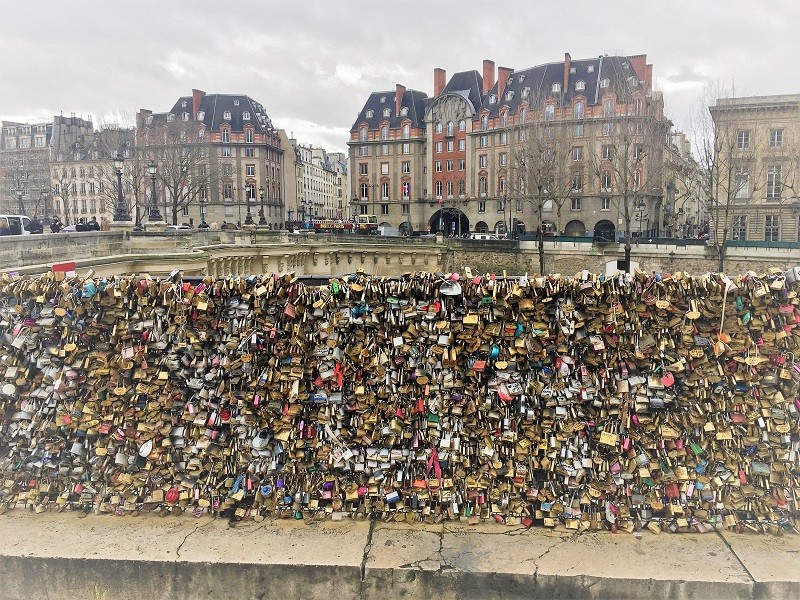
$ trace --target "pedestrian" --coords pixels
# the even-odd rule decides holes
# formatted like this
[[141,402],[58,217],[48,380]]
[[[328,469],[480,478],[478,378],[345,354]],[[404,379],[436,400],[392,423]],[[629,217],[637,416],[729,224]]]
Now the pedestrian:
[[54,216],[51,222],[50,227],[52,233],[59,233],[63,226],[58,216]]
[[216,230],[220,228],[219,224],[216,219],[214,220],[213,220],[210,227],[212,228],[210,229]]
[[35,216],[24,228],[32,234],[42,234],[44,227],[40,220]]
[[107,218],[105,217],[101,217],[101,231],[110,231],[110,224]]
[[0,219],[0,236],[8,236],[12,234],[11,230],[9,226],[9,223],[7,219],[3,218],[4,219]]
[[101,231],[101,227],[99,223],[97,222],[96,218],[97,217],[93,215],[90,220],[87,224],[87,229],[90,231]]
[[222,224],[220,228],[222,230],[226,230],[230,228],[229,224],[227,224],[227,222],[223,220]]
[[86,223],[84,218],[80,218],[76,224],[75,229],[76,232],[84,232],[88,231],[88,227]]

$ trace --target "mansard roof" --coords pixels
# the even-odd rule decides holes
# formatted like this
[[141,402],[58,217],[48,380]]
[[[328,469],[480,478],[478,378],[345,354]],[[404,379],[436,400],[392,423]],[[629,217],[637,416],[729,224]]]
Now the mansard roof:
[[[400,129],[401,123],[407,119],[411,121],[411,128],[423,128],[425,111],[429,100],[427,94],[418,90],[406,89],[403,94],[400,106],[408,108],[407,115],[395,114],[395,90],[372,92],[351,128],[351,133],[357,132],[361,124],[366,124],[370,130],[378,130],[382,122],[388,122],[390,129]],[[390,110],[389,116],[384,116],[385,108]]]
[[[201,121],[205,126],[205,130],[209,132],[218,132],[223,123],[229,125],[232,132],[243,132],[247,125],[252,125],[256,132],[268,132],[273,130],[273,125],[262,105],[247,95],[237,94],[204,94],[201,99],[198,110],[197,121]],[[185,112],[189,114],[188,120],[192,122],[192,96],[185,96],[179,98],[171,109],[166,113],[152,114],[154,121],[165,121],[168,115],[172,115],[175,121],[182,120]],[[226,112],[230,112],[230,118],[225,118]],[[249,119],[244,118],[245,113],[249,113]]]

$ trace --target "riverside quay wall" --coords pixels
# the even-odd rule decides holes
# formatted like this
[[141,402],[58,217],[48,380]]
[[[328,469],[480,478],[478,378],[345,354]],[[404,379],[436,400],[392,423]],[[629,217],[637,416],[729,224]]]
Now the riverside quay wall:
[[776,271],[738,276],[673,274],[521,278],[416,274],[387,279],[357,273],[321,286],[306,286],[290,274],[216,278],[77,277],[59,280],[55,275],[0,277],[0,474],[0,505],[6,509],[25,504],[39,513],[53,508],[124,514],[147,510],[221,514],[236,522],[278,515],[302,519],[371,515],[434,524],[447,520],[586,530],[704,532],[715,526],[777,534],[794,531],[798,514],[800,375],[798,285]]
[[[480,273],[532,274],[539,271],[538,245],[535,241],[487,241],[438,238],[405,238],[374,236],[298,234],[254,228],[240,231],[200,230],[161,232],[133,232],[129,230],[67,234],[8,236],[0,238],[0,271],[37,274],[50,269],[55,262],[74,261],[79,272],[90,269],[103,276],[126,273],[146,273],[164,275],[179,267],[185,274],[214,276],[293,271],[299,275],[319,276],[351,273],[360,268],[373,275],[388,276],[409,271],[449,272],[462,270],[467,266]],[[593,243],[585,238],[554,238],[545,242],[545,272],[572,274],[585,269],[598,273],[613,273],[624,256],[622,245]],[[714,247],[676,240],[674,244],[643,244],[632,248],[632,262],[644,271],[664,273],[679,270],[697,275],[718,269]],[[731,246],[726,251],[725,270],[730,273],[763,272],[770,268],[787,269],[800,263],[800,247],[747,247]]]

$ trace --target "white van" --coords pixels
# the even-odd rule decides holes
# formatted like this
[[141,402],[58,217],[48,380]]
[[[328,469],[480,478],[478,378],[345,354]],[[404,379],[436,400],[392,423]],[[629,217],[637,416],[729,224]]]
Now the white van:
[[470,239],[475,240],[499,240],[499,238],[496,234],[484,233],[474,233],[470,235]]
[[12,215],[0,214],[0,225],[2,225],[5,220],[11,232],[11,235],[29,235],[30,233],[26,228],[32,219],[24,215]]

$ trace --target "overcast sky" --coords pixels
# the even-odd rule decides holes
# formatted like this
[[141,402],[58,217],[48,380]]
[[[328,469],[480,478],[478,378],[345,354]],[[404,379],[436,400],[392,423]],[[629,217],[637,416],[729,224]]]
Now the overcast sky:
[[201,0],[28,0],[0,0],[0,120],[47,119],[58,113],[98,116],[112,112],[135,113],[140,107],[163,113],[194,87],[210,93],[246,93],[263,104],[274,125],[293,133],[300,141],[344,151],[349,130],[371,90],[391,90],[395,82],[432,94],[434,67],[442,67],[449,73],[480,68],[484,57],[515,70],[562,60],[566,51],[576,60],[606,53],[645,54],[654,66],[655,85],[664,91],[667,113],[679,128],[687,128],[687,117],[708,81],[735,82],[739,95],[798,94],[800,1],[794,0],[735,0],[609,1],[533,2],[529,0],[440,2],[432,0],[323,2],[263,0],[243,3]]

